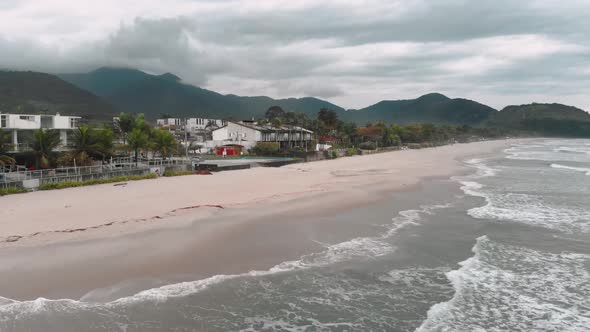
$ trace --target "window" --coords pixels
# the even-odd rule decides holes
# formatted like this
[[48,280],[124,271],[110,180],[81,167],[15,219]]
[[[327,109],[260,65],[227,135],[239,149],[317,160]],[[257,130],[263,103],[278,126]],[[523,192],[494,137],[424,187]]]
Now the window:
[[78,119],[76,118],[70,118],[70,128],[77,128],[78,126]]
[[19,116],[20,121],[21,120],[30,121],[34,121],[34,116],[30,116],[23,115]]
[[7,123],[7,117],[9,116],[5,115],[1,115],[0,118],[0,128],[6,128],[8,126]]

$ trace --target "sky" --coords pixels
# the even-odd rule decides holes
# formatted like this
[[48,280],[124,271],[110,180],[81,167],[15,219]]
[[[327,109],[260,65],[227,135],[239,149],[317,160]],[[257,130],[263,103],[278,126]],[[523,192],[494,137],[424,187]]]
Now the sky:
[[559,102],[590,110],[590,0],[234,0],[0,0],[0,68],[14,70],[29,70],[57,73],[87,72],[105,66],[136,68],[154,74],[170,72],[180,77],[186,82],[222,93],[244,95],[267,95],[275,98],[312,96],[328,100],[346,108],[362,108],[382,100],[411,99],[430,92],[440,92],[452,97],[473,99],[499,109],[507,105],[535,102]]

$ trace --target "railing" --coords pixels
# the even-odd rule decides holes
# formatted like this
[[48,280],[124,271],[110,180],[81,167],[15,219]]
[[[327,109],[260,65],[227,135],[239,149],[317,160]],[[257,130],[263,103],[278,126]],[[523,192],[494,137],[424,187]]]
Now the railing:
[[131,158],[117,158],[111,163],[101,165],[74,167],[67,167],[39,170],[29,170],[4,168],[0,170],[0,188],[5,187],[17,186],[24,181],[30,180],[39,179],[41,183],[50,182],[75,181],[78,179],[82,179],[100,177],[111,177],[128,174],[135,171],[148,171],[152,168],[159,168],[168,166],[183,165],[191,164],[191,160],[182,158],[168,159],[146,159],[135,161]]

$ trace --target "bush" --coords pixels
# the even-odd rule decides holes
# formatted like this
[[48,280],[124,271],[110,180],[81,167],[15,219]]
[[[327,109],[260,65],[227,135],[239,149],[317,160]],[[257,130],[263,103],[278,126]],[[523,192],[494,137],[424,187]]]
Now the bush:
[[0,189],[0,196],[15,194],[23,193],[27,192],[24,188],[12,187],[4,189]]
[[102,184],[122,182],[129,181],[134,181],[148,179],[153,179],[159,177],[155,174],[151,173],[150,174],[138,176],[123,176],[111,178],[101,179],[97,179],[82,181],[72,181],[51,183],[47,183],[40,186],[38,190],[50,190],[70,188],[77,187],[93,185]]
[[377,148],[376,144],[373,142],[364,142],[359,145],[359,148],[363,150],[376,150]]
[[337,159],[339,157],[338,153],[334,150],[332,150],[331,153],[331,159]]
[[351,156],[358,155],[360,154],[360,150],[357,148],[348,148],[346,152],[346,156]]
[[195,173],[196,172],[191,170],[187,171],[168,171],[168,170],[164,172],[163,176],[166,177],[172,177],[190,175],[194,175]]
[[277,142],[258,142],[251,150],[252,153],[259,156],[270,156],[274,155],[278,153],[280,149],[280,144]]

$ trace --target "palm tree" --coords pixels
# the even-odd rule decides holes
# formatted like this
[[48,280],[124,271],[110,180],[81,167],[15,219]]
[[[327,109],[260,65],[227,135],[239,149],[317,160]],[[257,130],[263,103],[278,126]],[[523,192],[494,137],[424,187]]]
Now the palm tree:
[[177,142],[174,137],[173,134],[166,130],[158,129],[154,131],[152,139],[152,146],[155,152],[159,153],[165,160],[167,156],[169,156],[176,152],[178,146]]
[[74,131],[71,144],[73,148],[71,154],[72,158],[75,159],[78,165],[86,165],[90,164],[91,160],[91,156],[96,154],[98,147],[97,141],[95,135],[93,135],[92,130],[87,126],[81,126],[75,131]]
[[149,145],[149,137],[147,133],[138,128],[134,128],[128,135],[128,146],[135,154],[135,161],[137,166],[139,151],[148,147]]
[[122,113],[119,115],[118,126],[123,140],[123,144],[126,144],[127,135],[132,131],[136,122],[135,115],[128,113]]
[[0,166],[5,167],[3,166],[10,165],[11,165],[15,163],[14,159],[4,154],[5,153],[9,150],[12,145],[11,141],[10,132],[2,130],[0,130]]
[[108,157],[112,156],[114,148],[114,135],[112,130],[106,126],[102,128],[97,130],[96,129],[94,133],[96,141],[96,153],[101,157],[103,161]]
[[32,145],[32,149],[36,157],[37,167],[42,168],[48,168],[50,164],[50,158],[53,151],[61,144],[59,133],[58,131],[51,130],[47,130],[39,129],[34,132],[33,137]]

